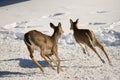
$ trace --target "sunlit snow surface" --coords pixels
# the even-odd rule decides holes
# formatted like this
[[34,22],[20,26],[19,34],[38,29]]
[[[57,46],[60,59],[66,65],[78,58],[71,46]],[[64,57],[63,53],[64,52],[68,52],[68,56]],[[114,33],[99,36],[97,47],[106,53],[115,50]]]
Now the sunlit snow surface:
[[[60,1],[54,0],[50,1],[50,0],[37,0],[28,0],[25,2],[7,6],[5,7],[0,7],[0,42],[0,80],[120,80],[120,17],[119,0],[93,0],[88,2],[87,0],[58,0]],[[51,21],[53,24],[58,25],[58,22],[61,22],[64,33],[61,37],[58,42],[58,53],[61,60],[61,67],[63,68],[63,72],[58,73],[57,75],[57,70],[52,70],[49,66],[40,55],[40,53],[36,51],[35,52],[34,56],[43,67],[45,73],[43,74],[39,69],[33,62],[29,56],[29,53],[25,44],[23,40],[23,37],[25,33],[31,30],[37,30],[43,33],[48,35],[52,35],[53,31],[49,24]],[[78,17],[79,19],[78,28],[81,29],[92,29],[95,34],[97,38],[104,47],[110,58],[113,65],[114,66],[110,66],[105,56],[102,51],[98,48],[96,48],[101,57],[105,60],[106,64],[103,64],[95,53],[89,48],[88,49],[90,56],[84,54],[81,48],[76,42],[74,39],[72,30],[71,32],[70,29],[70,23],[69,19],[71,18],[74,22]],[[56,64],[54,67],[56,68]],[[3,26],[1,25],[4,24]]]

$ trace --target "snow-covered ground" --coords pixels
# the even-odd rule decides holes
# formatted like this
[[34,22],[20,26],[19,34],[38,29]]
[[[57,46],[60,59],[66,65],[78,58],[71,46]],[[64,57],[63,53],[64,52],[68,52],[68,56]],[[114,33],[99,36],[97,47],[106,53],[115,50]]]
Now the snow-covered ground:
[[[0,55],[1,53],[0,60],[0,80],[14,80],[12,79],[19,80],[39,80],[37,79],[44,80],[120,80],[120,7],[119,5],[120,1],[118,0],[92,0],[88,2],[88,0],[58,0],[60,1],[54,0],[23,0],[24,2],[14,4],[0,7]],[[23,35],[30,30],[34,29],[42,32],[46,34],[50,35],[54,32],[53,31],[49,26],[50,21],[51,22],[56,25],[60,22],[62,23],[62,27],[64,31],[64,33],[59,40],[58,45],[58,50],[61,61],[61,65],[64,71],[57,74],[57,70],[52,70],[49,66],[41,57],[37,51],[34,53],[35,57],[43,67],[45,72],[44,75],[29,57],[29,53],[23,41]],[[80,47],[75,41],[72,35],[72,31],[70,31],[70,24],[69,20],[70,18],[74,20],[78,19],[79,17],[79,28],[87,28],[93,30],[96,36],[101,43],[105,48],[112,62],[113,66],[110,66],[105,56],[102,52],[102,51],[97,48],[98,51],[104,60],[105,60],[106,64],[102,64],[102,63],[94,52],[90,49],[88,49],[90,54],[90,56],[85,55]]]

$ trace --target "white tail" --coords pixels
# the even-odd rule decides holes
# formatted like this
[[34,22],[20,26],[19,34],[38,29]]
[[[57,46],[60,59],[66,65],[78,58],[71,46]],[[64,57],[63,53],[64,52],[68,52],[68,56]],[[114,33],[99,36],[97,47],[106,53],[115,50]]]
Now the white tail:
[[[104,64],[105,62],[100,56],[94,46],[95,45],[101,49],[104,53],[108,60],[111,66],[111,62],[109,58],[107,53],[106,52],[104,48],[96,38],[95,35],[92,30],[86,29],[78,29],[78,28],[77,24],[79,19],[77,19],[74,23],[70,18],[70,22],[71,26],[70,29],[73,30],[73,35],[76,41],[82,48],[84,53],[87,53],[88,52],[86,46],[86,45],[92,49],[97,55]],[[85,49],[82,45],[82,44],[85,45]]]
[[[40,51],[40,54],[42,58],[44,58],[45,61],[49,64],[52,69],[54,69],[53,65],[51,64],[49,60],[53,61],[57,66],[57,71],[59,74],[59,70],[63,70],[62,69],[60,66],[60,60],[58,55],[57,46],[58,40],[62,34],[63,32],[61,25],[61,23],[58,24],[58,26],[53,25],[55,24],[50,23],[51,28],[55,29],[54,30],[54,32],[52,36],[49,36],[42,33],[36,30],[34,30],[27,32],[24,36],[24,41],[29,51],[31,59],[32,59],[35,64],[39,67],[42,72],[44,72],[42,67],[34,58],[33,54],[35,49]],[[52,55],[56,55],[55,56],[57,60],[53,59],[52,56]],[[50,52],[49,54],[45,52],[47,52],[48,49]]]

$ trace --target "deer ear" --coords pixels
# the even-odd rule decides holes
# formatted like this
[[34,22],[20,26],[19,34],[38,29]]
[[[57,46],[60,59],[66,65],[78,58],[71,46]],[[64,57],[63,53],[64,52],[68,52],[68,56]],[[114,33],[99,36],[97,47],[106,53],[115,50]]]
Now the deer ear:
[[70,19],[70,23],[73,23],[72,19]]
[[78,20],[77,18],[76,23],[78,23],[79,18]]
[[58,26],[61,26],[61,23],[59,21]]
[[50,23],[50,27],[52,28],[56,28],[55,27],[53,23]]

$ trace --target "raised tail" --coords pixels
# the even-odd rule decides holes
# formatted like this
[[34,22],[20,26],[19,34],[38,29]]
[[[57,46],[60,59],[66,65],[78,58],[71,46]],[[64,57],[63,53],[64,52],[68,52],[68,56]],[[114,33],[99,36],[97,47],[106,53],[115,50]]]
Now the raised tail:
[[26,33],[24,36],[24,42],[29,45],[32,45],[29,40],[30,39],[28,34]]

